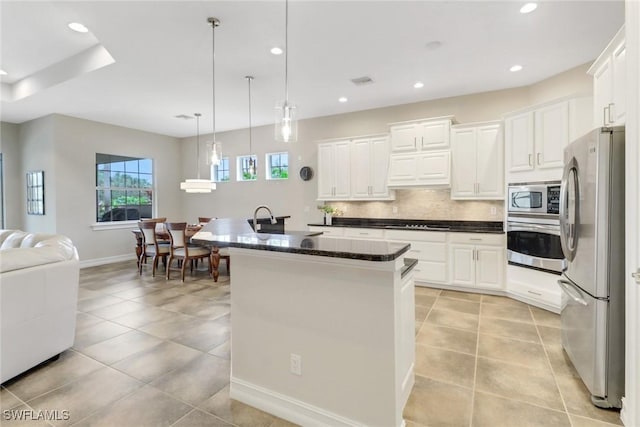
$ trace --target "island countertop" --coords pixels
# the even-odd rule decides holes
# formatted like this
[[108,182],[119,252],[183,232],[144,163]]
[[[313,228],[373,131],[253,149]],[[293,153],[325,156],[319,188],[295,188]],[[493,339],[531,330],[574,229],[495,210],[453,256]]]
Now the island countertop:
[[254,233],[245,219],[221,218],[210,222],[191,238],[191,242],[200,245],[223,247],[232,247],[259,250],[302,254],[318,256],[382,262],[394,260],[409,250],[410,244],[401,244],[382,241],[327,238],[320,236],[318,232],[302,231],[287,231],[283,234]]

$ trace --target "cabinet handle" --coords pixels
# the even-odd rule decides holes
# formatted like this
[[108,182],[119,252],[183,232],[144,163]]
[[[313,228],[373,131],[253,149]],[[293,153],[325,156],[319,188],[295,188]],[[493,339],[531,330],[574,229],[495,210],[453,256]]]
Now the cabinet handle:
[[359,232],[360,235],[369,235],[369,233],[365,232]]
[[476,261],[479,261],[479,250],[476,249]]
[[417,137],[414,137],[414,149],[417,148]]
[[609,123],[608,120],[609,113],[608,111],[610,107],[608,106],[603,108],[603,125],[607,125]]
[[528,290],[527,292],[534,295],[538,296],[542,296],[542,294],[537,292],[535,292]]
[[540,161],[541,155],[541,153],[537,153],[537,165],[540,166],[541,164],[541,159]]
[[482,238],[471,238],[468,240],[473,241],[482,241]]
[[528,156],[528,164],[529,166],[533,166],[532,162],[532,158],[533,156],[534,155],[530,154]]
[[614,103],[610,103],[608,106],[608,112],[609,124],[613,124],[614,122],[614,120],[612,118],[612,109],[616,108]]

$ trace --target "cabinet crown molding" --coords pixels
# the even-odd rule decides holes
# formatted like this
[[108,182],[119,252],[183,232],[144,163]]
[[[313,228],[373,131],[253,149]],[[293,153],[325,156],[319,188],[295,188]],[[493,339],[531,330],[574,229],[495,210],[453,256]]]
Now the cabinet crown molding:
[[502,117],[503,120],[512,116],[517,115],[528,112],[533,112],[538,109],[550,106],[562,102],[576,100],[580,99],[593,98],[593,95],[590,93],[576,93],[557,98],[521,108],[517,110],[511,111],[503,114]]
[[452,125],[452,129],[457,129],[475,127],[494,126],[498,126],[502,124],[502,120],[497,120],[474,122],[460,124]]
[[611,41],[607,45],[591,66],[586,73],[593,76],[602,63],[617,47],[625,38],[625,26],[623,25],[618,31]]
[[412,119],[412,120],[396,122],[388,123],[388,127],[389,126],[418,123],[436,121],[450,120],[453,124],[455,121],[455,116],[453,115],[449,115],[445,116],[433,117],[418,119]]
[[389,132],[385,133],[380,133],[361,135],[343,137],[339,137],[329,138],[317,140],[315,142],[319,144],[322,143],[328,143],[342,141],[349,141],[363,139],[380,138],[385,137],[389,137]]

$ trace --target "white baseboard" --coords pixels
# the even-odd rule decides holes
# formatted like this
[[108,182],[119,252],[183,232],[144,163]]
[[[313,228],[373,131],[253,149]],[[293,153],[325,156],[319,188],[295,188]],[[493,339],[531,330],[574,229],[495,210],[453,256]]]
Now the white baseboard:
[[[230,385],[230,397],[234,399],[284,419],[307,427],[364,427],[364,425],[355,421],[314,406],[307,403],[239,379],[232,377]],[[399,427],[403,427],[406,425],[403,419]]]
[[130,253],[129,254],[101,258],[97,258],[85,260],[80,260],[79,265],[80,269],[84,268],[97,266],[119,262],[126,261],[130,261],[135,260],[135,256]]

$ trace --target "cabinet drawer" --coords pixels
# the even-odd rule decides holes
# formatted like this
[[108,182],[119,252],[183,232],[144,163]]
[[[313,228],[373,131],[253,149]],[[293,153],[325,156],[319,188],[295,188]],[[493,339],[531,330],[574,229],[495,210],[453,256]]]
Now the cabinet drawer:
[[414,241],[441,242],[446,242],[447,238],[447,233],[438,231],[438,232],[421,231],[405,230],[386,230],[386,239],[389,240]]
[[504,234],[493,234],[471,233],[450,233],[450,237],[449,239],[451,243],[456,243],[476,245],[478,244],[483,245],[505,245],[505,238]]
[[441,262],[446,264],[447,258],[447,247],[446,243],[418,242],[410,242],[411,244],[410,255],[406,256],[416,258],[421,261]]
[[318,231],[323,233],[322,236],[325,237],[343,237],[345,228],[333,227],[311,226],[310,225],[309,230],[313,232],[317,232]]
[[414,280],[423,282],[434,283],[447,283],[447,267],[446,263],[441,263],[425,261],[419,261],[417,266],[414,269]]
[[380,239],[380,240],[384,239],[384,231],[386,230],[380,229],[358,228],[344,228],[344,237],[364,239]]

